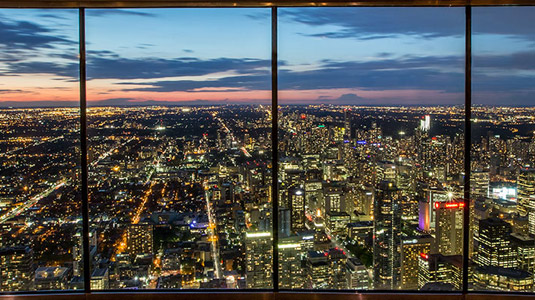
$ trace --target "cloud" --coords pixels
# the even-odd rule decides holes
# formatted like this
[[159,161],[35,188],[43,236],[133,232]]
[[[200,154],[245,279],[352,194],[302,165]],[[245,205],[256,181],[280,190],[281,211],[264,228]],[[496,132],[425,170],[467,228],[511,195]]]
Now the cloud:
[[[236,89],[245,90],[267,90],[271,89],[271,77],[267,71],[264,74],[226,77],[210,81],[175,80],[167,81],[158,81],[153,83],[147,84],[147,87],[126,88],[122,91],[139,91],[162,92],[171,92],[182,91],[194,93],[197,92],[206,92],[211,89],[218,92],[227,91],[236,91]],[[125,82],[122,84],[131,84],[126,82]]]
[[423,38],[431,38],[453,36],[460,37],[464,35],[464,8],[436,8],[431,7],[423,8],[387,8],[383,7],[365,8],[323,8],[281,8],[280,13],[282,21],[296,22],[316,27],[325,26],[336,26],[341,29],[334,31],[329,31],[310,35],[319,37],[336,38],[375,39],[393,37],[399,35],[414,35]]
[[4,94],[21,93],[29,93],[28,91],[24,91],[19,89],[0,89],[0,94]]
[[58,63],[38,61],[29,61],[25,62],[17,62],[7,63],[6,71],[0,73],[5,76],[13,75],[34,74],[51,74],[63,77],[69,78],[68,81],[77,81],[79,73],[79,64],[76,62]]
[[112,15],[128,15],[132,16],[151,17],[156,17],[157,15],[153,13],[149,13],[144,11],[129,10],[121,9],[87,9],[86,13],[88,17],[100,17]]
[[267,72],[258,70],[270,67],[270,60],[266,60],[247,58],[222,58],[202,60],[197,58],[185,57],[169,59],[144,57],[138,59],[89,55],[87,60],[88,68],[88,77],[91,79],[148,79],[181,76],[200,76],[219,72],[232,71],[242,74],[253,72],[258,73]]
[[535,32],[533,29],[533,17],[535,13],[535,8],[531,7],[507,7],[501,6],[499,7],[476,7],[472,8],[472,30],[473,34],[496,34],[513,36],[517,38],[533,41],[535,41]]
[[392,90],[407,89],[440,90],[452,92],[464,91],[464,58],[455,56],[441,57],[408,57],[401,59],[387,59],[363,62],[357,61],[337,62],[325,60],[318,69],[303,71],[292,71],[290,67],[279,71],[279,89],[298,90],[325,89],[357,88],[365,90]]
[[488,69],[489,68],[497,69],[516,70],[535,70],[535,52],[518,52],[512,53],[508,55],[473,55],[473,65],[475,69],[482,68]]
[[5,19],[0,19],[0,47],[3,47],[13,52],[17,52],[23,50],[32,50],[49,48],[54,48],[58,45],[77,45],[77,42],[68,39],[56,33],[51,29],[33,22],[23,21],[8,21]]

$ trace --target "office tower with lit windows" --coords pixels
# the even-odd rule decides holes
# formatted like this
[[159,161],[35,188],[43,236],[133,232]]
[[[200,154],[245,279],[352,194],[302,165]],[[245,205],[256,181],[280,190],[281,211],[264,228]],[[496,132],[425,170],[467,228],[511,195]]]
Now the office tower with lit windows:
[[249,232],[245,233],[245,254],[246,272],[245,276],[247,288],[253,289],[266,288],[272,286],[272,247],[272,236],[271,232],[263,231],[259,231],[255,232]]
[[346,207],[345,202],[345,195],[342,188],[339,184],[335,183],[324,184],[323,191],[325,213],[336,212],[336,213],[340,212],[345,211]]
[[92,270],[90,286],[91,285],[91,290],[102,290],[109,289],[110,287],[110,283],[109,272],[108,268],[96,268]]
[[374,289],[397,289],[400,283],[401,245],[401,211],[400,200],[402,196],[401,193],[392,182],[383,181],[377,186],[374,204],[373,258],[374,274]]
[[529,236],[512,233],[510,236],[512,251],[516,254],[517,266],[518,269],[526,271],[532,274],[535,274],[535,239]]
[[[528,214],[531,210],[531,201],[530,196],[535,195],[535,169],[531,168],[521,168],[518,177],[517,184],[518,212],[524,216],[528,216]],[[530,226],[530,234],[534,234],[535,227]]]
[[419,259],[421,253],[430,253],[432,243],[434,238],[430,235],[422,235],[420,236],[410,236],[402,238],[401,243],[401,289],[418,289],[418,281]]
[[328,251],[328,258],[330,267],[329,268],[331,273],[330,276],[330,280],[329,287],[332,289],[347,289],[347,256],[346,252],[341,249],[337,248],[333,248]]
[[457,290],[461,288],[462,276],[462,255],[446,256],[439,254],[435,254],[421,253],[419,257],[418,289],[422,289],[426,284],[439,283],[450,284],[453,288]]
[[302,239],[299,235],[290,237],[279,239],[278,249],[279,253],[279,287],[285,289],[301,289],[304,285],[304,273],[302,267],[302,260],[305,253],[304,246],[302,242]]
[[517,257],[511,244],[510,235],[512,231],[510,224],[502,220],[495,217],[492,217],[479,221],[479,225],[477,263],[480,267],[488,266],[492,267],[513,268],[517,267]]
[[134,256],[140,254],[149,254],[153,253],[153,225],[147,224],[129,224],[127,230],[127,234],[126,238],[127,244],[127,252]]
[[18,247],[2,248],[0,250],[0,287],[2,291],[24,291],[30,289],[34,274],[33,269],[33,251],[29,247],[17,246]]
[[304,226],[305,218],[305,192],[302,188],[298,187],[293,187],[288,190],[289,204],[290,204],[291,224],[291,231],[294,233],[302,230],[306,227]]
[[357,257],[347,258],[347,271],[346,275],[347,279],[347,288],[349,289],[362,290],[366,290],[371,288],[370,281],[370,276],[367,268],[362,263]]
[[443,202],[435,202],[436,221],[435,222],[435,252],[445,255],[458,255],[462,254],[463,244],[463,216],[464,202],[461,200],[453,200],[455,201]]
[[477,196],[482,197],[488,197],[489,193],[489,171],[481,170],[472,170],[470,174],[470,184],[472,198]]
[[305,287],[309,289],[325,289],[329,288],[330,280],[332,274],[330,268],[328,253],[325,251],[308,251],[305,264],[305,273],[306,278]]
[[307,254],[305,270],[306,274],[306,278],[305,287],[313,289],[347,289],[348,282],[347,281],[347,254],[342,250],[338,248],[331,248],[331,249],[320,251],[309,251]]

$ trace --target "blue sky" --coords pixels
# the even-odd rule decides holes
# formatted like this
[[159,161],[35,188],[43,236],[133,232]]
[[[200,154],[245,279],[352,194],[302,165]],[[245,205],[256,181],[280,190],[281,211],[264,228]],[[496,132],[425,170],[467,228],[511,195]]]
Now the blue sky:
[[[279,73],[280,103],[311,103],[399,105],[439,104],[455,105],[464,103],[464,8],[279,8]],[[86,9],[86,21],[88,60],[88,100],[95,103],[121,104],[166,101],[195,104],[210,103],[269,103],[271,96],[270,68],[271,48],[271,17],[269,8],[185,9],[130,9],[126,10]],[[77,74],[78,10],[50,10],[0,9],[0,102],[10,104],[23,101],[47,101],[54,104],[78,100]],[[534,7],[473,7],[473,99],[476,104],[532,105],[535,98],[535,48]]]

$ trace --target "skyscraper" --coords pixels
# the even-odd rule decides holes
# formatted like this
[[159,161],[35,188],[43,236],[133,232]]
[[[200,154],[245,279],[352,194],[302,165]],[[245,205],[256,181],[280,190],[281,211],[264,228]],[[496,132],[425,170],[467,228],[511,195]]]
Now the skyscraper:
[[[518,212],[522,215],[526,216],[530,210],[530,196],[535,194],[535,169],[529,168],[522,168],[518,177],[517,183],[518,195]],[[534,233],[531,228],[530,229],[530,233]]]
[[291,231],[295,233],[304,229],[305,228],[304,224],[305,218],[305,193],[303,189],[298,187],[293,187],[289,189],[288,193],[291,215]]
[[374,276],[374,289],[393,289],[398,287],[400,283],[400,263],[401,227],[401,208],[400,203],[401,193],[392,182],[383,181],[377,187],[374,204],[374,227],[373,254]]
[[429,253],[431,249],[431,245],[433,242],[432,236],[428,235],[424,235],[420,236],[414,236],[406,237],[401,240],[401,285],[402,289],[418,289],[418,281],[419,259],[421,253]]
[[419,259],[419,263],[418,286],[420,289],[425,285],[429,283],[447,283],[452,285],[456,289],[461,289],[462,265],[462,255],[445,256],[441,254],[435,254],[421,253]]
[[516,255],[513,251],[510,239],[510,235],[512,231],[510,224],[500,219],[493,217],[479,221],[479,226],[477,264],[482,267],[487,266],[507,268],[512,268],[516,267]]
[[434,206],[436,211],[435,234],[436,241],[435,242],[435,251],[444,255],[458,255],[462,254],[463,245],[463,215],[464,203],[461,199],[456,201],[442,202],[435,202]]
[[247,232],[245,235],[246,269],[246,282],[247,288],[253,289],[268,288],[272,286],[272,280],[271,276],[272,272],[272,236],[271,232],[264,231],[260,232]]
[[279,240],[278,248],[279,252],[279,284],[280,288],[291,289],[301,289],[304,285],[304,273],[301,264],[305,251],[302,242],[302,238],[299,236],[293,236]]

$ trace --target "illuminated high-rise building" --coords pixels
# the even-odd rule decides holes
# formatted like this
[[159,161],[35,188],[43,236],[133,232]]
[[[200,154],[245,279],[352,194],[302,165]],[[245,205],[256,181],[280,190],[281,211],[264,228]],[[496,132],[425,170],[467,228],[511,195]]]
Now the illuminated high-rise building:
[[510,236],[512,248],[514,253],[516,254],[517,266],[518,269],[526,271],[532,274],[535,274],[535,240],[533,237],[512,233]]
[[90,285],[92,290],[102,290],[109,289],[110,287],[109,273],[108,268],[95,268],[92,273]]
[[477,260],[477,264],[482,267],[486,266],[508,268],[515,268],[517,264],[517,258],[510,241],[510,235],[512,231],[510,224],[500,219],[492,217],[479,221],[478,247]]
[[153,253],[153,225],[147,224],[130,224],[127,229],[127,251],[134,256],[140,254],[146,254]]
[[278,249],[279,253],[279,287],[285,289],[300,289],[304,287],[304,271],[301,265],[303,257],[305,253],[301,236],[293,236],[287,238],[279,239]]
[[454,200],[456,201],[442,202],[435,202],[434,206],[436,211],[435,234],[435,252],[445,255],[458,255],[462,254],[463,246],[463,216],[464,202],[461,200]]
[[19,247],[1,248],[0,251],[0,287],[2,291],[24,291],[29,290],[33,276],[33,251],[29,247],[17,246]]
[[401,193],[392,182],[383,181],[378,186],[376,190],[374,205],[373,257],[374,275],[374,289],[394,289],[399,286],[401,273],[400,267],[401,261],[400,257],[401,235],[401,211],[400,200],[402,196]]
[[291,221],[291,231],[295,233],[305,228],[304,224],[305,220],[305,191],[301,188],[297,187],[293,187],[289,189],[288,194],[290,207]]
[[251,289],[270,288],[272,285],[272,252],[273,254],[272,245],[272,236],[271,232],[263,231],[256,232],[247,232],[245,235],[245,250],[246,272],[245,276],[247,288]]
[[[518,177],[517,184],[518,206],[517,208],[519,213],[522,215],[527,216],[531,206],[530,201],[530,196],[535,195],[535,169],[530,168],[526,169],[521,169]],[[534,234],[533,230],[530,227],[530,233]]]
[[428,235],[424,235],[420,236],[414,236],[406,237],[401,240],[401,289],[418,289],[418,280],[419,258],[421,253],[429,253],[433,242],[432,236]]
[[348,285],[346,276],[347,272],[347,254],[342,250],[338,248],[328,250],[329,268],[331,273],[330,279],[329,288],[334,289],[347,289],[347,285]]
[[421,253],[419,258],[418,288],[420,289],[425,285],[429,283],[449,283],[457,290],[461,288],[462,278],[462,255],[446,256],[439,254],[435,254]]
[[428,132],[430,129],[431,123],[430,125],[431,119],[430,115],[425,115],[420,121],[420,125],[419,129],[424,132]]
[[313,289],[347,289],[348,284],[347,279],[347,255],[342,249],[335,248],[323,251],[310,251],[307,253],[306,268],[306,287]]
[[331,274],[330,270],[330,266],[328,257],[328,253],[325,251],[309,251],[307,254],[305,269],[306,279],[306,283],[305,287],[311,289],[328,289],[329,287]]
[[488,196],[489,192],[489,171],[479,170],[472,170],[470,176],[470,181],[471,195],[475,196],[486,197]]
[[353,257],[347,259],[347,275],[346,273],[347,281],[347,288],[355,290],[366,290],[371,289],[369,272],[367,268],[362,263],[358,258]]
[[328,184],[324,186],[323,193],[324,201],[325,213],[334,212],[340,212],[345,211],[345,195],[341,186],[337,184]]

